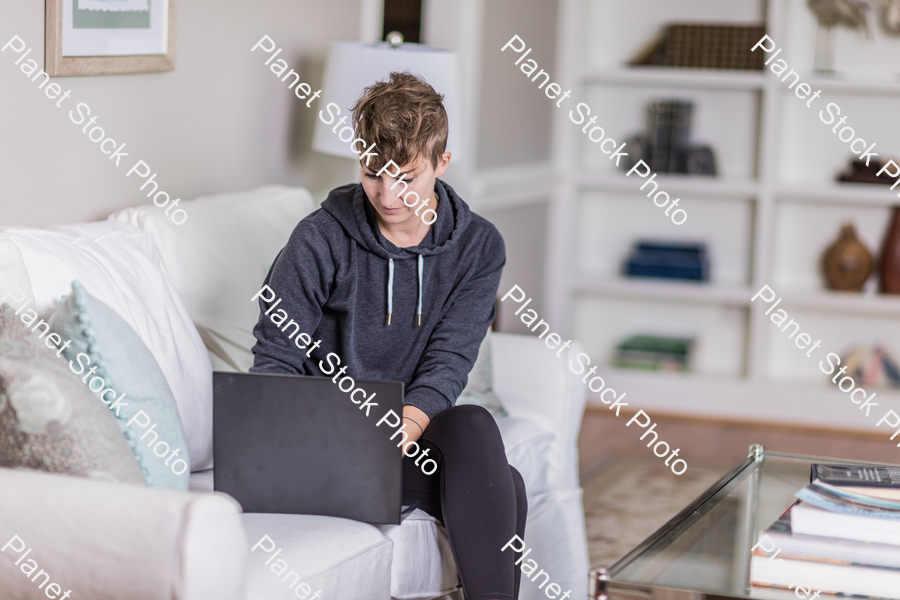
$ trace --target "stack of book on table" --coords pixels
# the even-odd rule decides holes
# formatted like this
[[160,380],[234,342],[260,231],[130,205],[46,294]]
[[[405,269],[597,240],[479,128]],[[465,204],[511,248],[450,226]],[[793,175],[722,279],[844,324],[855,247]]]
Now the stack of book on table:
[[900,467],[813,464],[810,485],[795,494],[800,499],[765,531],[760,534],[751,556],[751,582],[753,586],[793,590],[801,599],[816,592],[877,598],[900,599]]

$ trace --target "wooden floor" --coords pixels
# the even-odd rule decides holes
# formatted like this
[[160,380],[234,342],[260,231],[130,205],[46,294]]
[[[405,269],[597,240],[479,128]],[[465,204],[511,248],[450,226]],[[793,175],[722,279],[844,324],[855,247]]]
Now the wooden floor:
[[[747,455],[748,446],[752,443],[762,443],[767,450],[827,457],[894,463],[900,463],[900,449],[896,445],[899,440],[889,441],[890,434],[845,433],[831,430],[756,424],[741,424],[729,422],[660,416],[653,414],[661,440],[665,440],[673,448],[680,448],[679,458],[683,457],[688,464],[729,467],[736,464]],[[642,442],[639,438],[645,430],[637,429],[634,424],[626,429],[625,424],[631,416],[623,414],[617,418],[604,407],[590,407],[586,410],[579,439],[580,469],[583,476],[612,456],[653,456],[651,449],[645,445],[653,436],[649,436]]]

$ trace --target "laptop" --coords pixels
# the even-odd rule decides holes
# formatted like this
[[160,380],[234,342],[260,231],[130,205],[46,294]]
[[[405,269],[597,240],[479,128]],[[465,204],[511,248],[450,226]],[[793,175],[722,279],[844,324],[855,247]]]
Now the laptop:
[[213,422],[214,460],[214,489],[229,494],[240,503],[245,513],[284,513],[342,517],[375,524],[397,524],[401,522],[402,456],[398,444],[402,436],[389,440],[397,428],[385,422],[376,428],[376,423],[390,410],[401,416],[403,401],[403,382],[357,380],[355,388],[362,388],[379,406],[370,408],[370,416],[329,378],[293,375],[215,372],[213,376],[214,392]]

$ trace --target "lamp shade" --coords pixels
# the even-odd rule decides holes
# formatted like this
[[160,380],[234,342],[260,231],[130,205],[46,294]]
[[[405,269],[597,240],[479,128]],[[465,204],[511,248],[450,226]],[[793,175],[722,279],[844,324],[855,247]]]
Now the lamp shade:
[[[443,103],[447,113],[449,129],[447,150],[453,153],[455,159],[464,146],[463,139],[456,54],[450,51],[439,50],[418,44],[406,43],[394,50],[388,43],[364,44],[356,42],[333,42],[330,48],[325,70],[322,94],[319,105],[321,116],[328,120],[334,119],[333,123],[327,125],[317,115],[313,144],[315,150],[323,153],[352,158],[358,157],[351,151],[348,133],[344,132],[344,142],[339,137],[340,130],[351,124],[351,108],[366,87],[378,81],[387,79],[390,73],[396,71],[407,71],[422,78],[444,97]],[[333,103],[340,107],[339,116],[329,118],[328,103]],[[348,117],[344,124],[332,131],[342,116]],[[331,115],[339,114],[331,106]],[[366,140],[367,147],[375,141]],[[381,154],[376,146],[374,152]]]

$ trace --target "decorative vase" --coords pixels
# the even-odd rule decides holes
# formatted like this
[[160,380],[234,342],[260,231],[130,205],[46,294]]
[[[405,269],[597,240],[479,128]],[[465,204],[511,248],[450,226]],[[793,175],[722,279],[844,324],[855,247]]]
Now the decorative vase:
[[880,263],[880,288],[883,293],[900,294],[900,207],[894,207],[890,226],[883,242]]
[[[842,227],[837,240],[827,248],[823,256],[823,267],[826,280],[830,289],[846,291],[861,291],[872,270],[873,262],[872,256],[858,238],[853,223],[846,222]],[[898,281],[900,283],[900,271],[897,271]],[[900,251],[897,256],[900,260]]]

